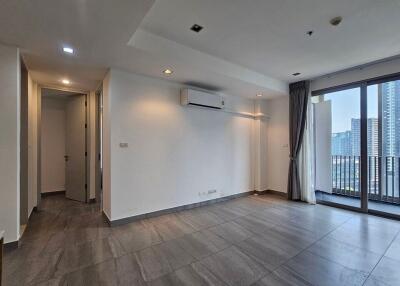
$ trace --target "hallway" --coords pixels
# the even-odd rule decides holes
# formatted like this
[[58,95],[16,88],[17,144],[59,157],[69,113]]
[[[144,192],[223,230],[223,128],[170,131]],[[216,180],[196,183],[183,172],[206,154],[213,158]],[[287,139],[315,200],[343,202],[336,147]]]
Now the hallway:
[[67,200],[62,195],[44,197],[41,210],[33,214],[31,221],[22,239],[20,248],[7,253],[5,259],[5,285],[254,285],[364,285],[395,285],[399,283],[400,275],[397,270],[400,266],[400,222],[345,211],[319,205],[290,202],[271,195],[252,196],[149,219],[111,228],[104,221],[97,204],[87,205]]

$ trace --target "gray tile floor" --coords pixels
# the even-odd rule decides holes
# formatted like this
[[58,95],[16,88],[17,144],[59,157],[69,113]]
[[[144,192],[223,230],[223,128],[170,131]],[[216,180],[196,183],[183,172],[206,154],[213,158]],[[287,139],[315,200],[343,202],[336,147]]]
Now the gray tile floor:
[[[335,203],[347,206],[351,206],[353,207],[360,208],[361,204],[360,198],[348,197],[339,195],[323,193],[324,192],[316,192],[318,200],[322,201]],[[400,205],[396,204],[386,203],[369,200],[368,203],[368,208],[371,210],[378,211],[389,214],[400,215]]]
[[67,200],[60,196],[53,196],[43,199],[41,211],[33,214],[28,227],[22,239],[20,248],[6,253],[5,262],[4,285],[222,285],[226,286],[243,285],[400,285],[400,222],[336,209],[325,206],[291,202],[269,195],[246,197],[226,202],[144,220],[113,228],[108,227],[104,221],[97,205],[86,205]]

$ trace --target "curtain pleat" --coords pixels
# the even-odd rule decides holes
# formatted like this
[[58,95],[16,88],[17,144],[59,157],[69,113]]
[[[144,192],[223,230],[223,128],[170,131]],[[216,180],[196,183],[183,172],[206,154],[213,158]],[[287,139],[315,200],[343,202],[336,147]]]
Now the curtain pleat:
[[288,184],[287,188],[288,199],[293,200],[301,200],[301,186],[300,182],[298,160],[299,154],[303,140],[303,137],[306,124],[308,103],[309,85],[309,81],[302,81],[296,83],[290,84],[289,89],[290,96],[289,101],[289,136],[290,158],[288,177]]

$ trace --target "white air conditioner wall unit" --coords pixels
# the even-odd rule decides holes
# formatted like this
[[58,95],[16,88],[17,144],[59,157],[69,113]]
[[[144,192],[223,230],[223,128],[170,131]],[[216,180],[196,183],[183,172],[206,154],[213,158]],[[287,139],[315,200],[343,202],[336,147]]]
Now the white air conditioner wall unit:
[[217,109],[223,109],[224,107],[224,101],[222,96],[220,95],[213,94],[202,91],[191,89],[182,89],[181,92],[181,105],[188,106],[196,106]]

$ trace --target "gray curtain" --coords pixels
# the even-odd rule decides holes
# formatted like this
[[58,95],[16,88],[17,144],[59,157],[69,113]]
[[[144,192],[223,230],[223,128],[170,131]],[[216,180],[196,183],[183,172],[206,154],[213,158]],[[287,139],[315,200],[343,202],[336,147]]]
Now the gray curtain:
[[288,187],[287,191],[289,200],[301,200],[301,191],[298,167],[298,159],[301,146],[303,139],[304,132],[307,115],[307,110],[309,87],[309,81],[302,81],[296,83],[290,84],[289,89],[290,96],[289,101],[289,136],[290,158],[290,162],[288,176]]

